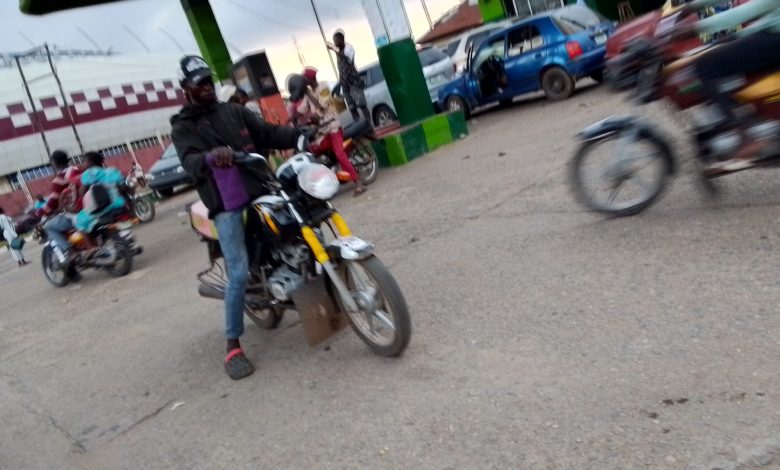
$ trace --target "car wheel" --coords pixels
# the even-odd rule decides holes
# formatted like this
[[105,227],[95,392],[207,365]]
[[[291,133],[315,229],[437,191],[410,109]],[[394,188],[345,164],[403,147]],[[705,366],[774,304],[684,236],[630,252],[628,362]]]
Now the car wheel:
[[382,104],[374,108],[373,117],[375,127],[383,127],[394,123],[398,121],[397,115],[395,113],[389,106]]
[[468,106],[466,102],[459,96],[450,96],[446,101],[446,111],[448,112],[463,111],[465,118],[470,118],[470,111]]
[[552,101],[558,101],[568,98],[573,92],[575,87],[574,80],[566,71],[558,67],[554,67],[546,71],[542,77],[542,87],[548,99]]

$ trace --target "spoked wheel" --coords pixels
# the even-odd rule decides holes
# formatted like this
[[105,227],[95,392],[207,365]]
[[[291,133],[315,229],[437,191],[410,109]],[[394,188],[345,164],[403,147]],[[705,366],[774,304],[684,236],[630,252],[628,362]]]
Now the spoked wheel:
[[128,242],[117,235],[116,235],[107,241],[103,249],[113,251],[116,257],[116,261],[105,268],[112,276],[117,277],[125,276],[131,271],[132,267],[133,250]]
[[363,184],[368,185],[374,182],[378,175],[378,169],[379,165],[377,156],[369,142],[362,141],[356,141],[351,157],[353,165],[358,173]]
[[135,215],[141,223],[145,223],[149,222],[153,220],[155,216],[155,210],[154,203],[147,197],[138,197],[133,202],[133,206]]
[[467,120],[470,116],[470,109],[466,103],[461,97],[457,96],[450,96],[446,101],[446,107],[448,111],[452,112],[459,111],[463,111],[465,117]]
[[244,313],[259,327],[265,329],[275,329],[279,324],[283,318],[284,310],[277,307],[258,307],[247,304],[245,306]]
[[381,128],[393,124],[398,121],[398,118],[394,111],[388,106],[383,104],[379,104],[375,109],[373,113],[373,118],[375,126]]
[[70,279],[66,267],[60,266],[53,249],[50,245],[46,245],[42,252],[42,266],[44,274],[48,281],[57,287],[62,287],[68,284]]
[[[411,322],[407,306],[402,293],[395,280],[378,258],[372,256],[363,260],[346,262],[345,281],[350,292],[358,307],[359,312],[347,312],[354,331],[376,354],[387,357],[394,357],[400,355],[408,344],[411,334]],[[348,310],[342,306],[342,311]]]
[[595,211],[616,216],[624,216],[633,215],[640,212],[652,204],[665,188],[671,171],[672,159],[666,146],[654,136],[639,132],[635,138],[628,141],[619,134],[612,135],[603,139],[586,142],[575,156],[571,165],[570,180],[577,198],[582,204]]

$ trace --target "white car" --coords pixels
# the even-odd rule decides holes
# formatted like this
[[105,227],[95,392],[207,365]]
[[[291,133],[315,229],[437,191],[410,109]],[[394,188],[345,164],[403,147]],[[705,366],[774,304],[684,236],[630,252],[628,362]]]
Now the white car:
[[[359,70],[361,80],[364,84],[364,91],[368,107],[375,127],[383,127],[398,120],[396,112],[380,64],[376,62]],[[443,52],[435,47],[420,49],[418,53],[428,87],[432,104],[437,105],[439,88],[449,82],[455,76],[455,67],[451,59]],[[351,114],[344,103],[338,103],[344,98],[338,98],[337,105],[341,110],[339,118],[344,128],[353,121]],[[338,85],[334,89],[334,96],[338,95]]]
[[444,50],[444,51],[452,60],[456,67],[457,73],[462,73],[465,69],[468,52],[472,46],[476,50],[488,36],[511,25],[511,20],[505,20],[497,22],[491,23],[469,30],[463,33],[451,40]]

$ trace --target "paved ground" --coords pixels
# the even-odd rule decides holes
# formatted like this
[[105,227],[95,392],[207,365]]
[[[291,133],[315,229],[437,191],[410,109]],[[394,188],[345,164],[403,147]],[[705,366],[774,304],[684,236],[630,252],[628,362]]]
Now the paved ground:
[[[722,181],[723,200],[707,202],[697,193],[687,166],[658,205],[639,217],[610,221],[582,210],[571,198],[565,180],[566,163],[576,148],[572,136],[586,124],[628,107],[620,97],[594,87],[561,104],[532,99],[475,117],[469,138],[401,168],[385,170],[366,196],[355,200],[346,194],[335,201],[357,233],[375,242],[405,292],[416,330],[406,355],[393,361],[376,357],[350,331],[336,338],[330,348],[308,349],[294,314],[288,315],[280,329],[269,333],[250,325],[243,341],[260,370],[249,379],[232,383],[222,371],[221,305],[196,297],[194,273],[206,263],[206,254],[181,216],[182,207],[195,196],[188,192],[160,205],[157,221],[136,231],[147,250],[128,277],[114,280],[92,272],[80,285],[57,290],[46,284],[37,264],[18,271],[5,255],[0,264],[0,468],[154,469],[159,468],[382,468],[475,469],[780,468],[780,270],[778,262],[780,183],[775,172],[750,172]],[[679,126],[658,109],[647,109],[671,134],[679,136]],[[37,263],[37,247],[27,250]]]

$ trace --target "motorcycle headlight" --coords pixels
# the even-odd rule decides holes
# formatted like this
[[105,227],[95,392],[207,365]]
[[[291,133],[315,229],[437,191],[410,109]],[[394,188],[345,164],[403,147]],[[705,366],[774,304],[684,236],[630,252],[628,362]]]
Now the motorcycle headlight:
[[328,200],[335,196],[339,188],[339,182],[335,174],[328,168],[321,164],[312,163],[302,168],[298,176],[298,182],[301,189],[309,195],[315,198],[323,200]]

